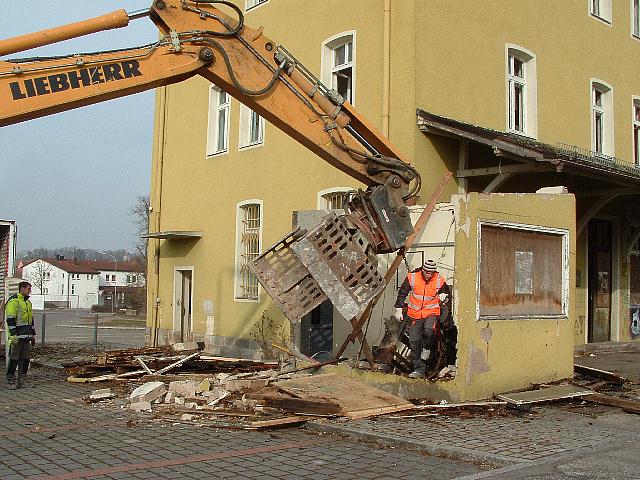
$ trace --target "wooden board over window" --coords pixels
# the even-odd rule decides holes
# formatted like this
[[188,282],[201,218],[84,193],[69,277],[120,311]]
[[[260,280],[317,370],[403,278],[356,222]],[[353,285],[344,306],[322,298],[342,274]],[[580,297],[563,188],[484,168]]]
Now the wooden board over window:
[[482,224],[480,228],[479,318],[530,318],[566,315],[566,305],[567,265],[565,233],[554,233],[529,229]]

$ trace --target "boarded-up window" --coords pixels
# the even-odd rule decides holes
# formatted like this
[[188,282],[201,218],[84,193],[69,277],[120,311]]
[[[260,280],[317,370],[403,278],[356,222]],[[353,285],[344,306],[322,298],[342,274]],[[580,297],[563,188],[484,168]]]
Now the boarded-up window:
[[566,315],[566,299],[564,293],[567,280],[567,259],[565,253],[565,234],[526,229],[482,224],[480,232],[480,250],[479,307],[480,318],[519,318]]

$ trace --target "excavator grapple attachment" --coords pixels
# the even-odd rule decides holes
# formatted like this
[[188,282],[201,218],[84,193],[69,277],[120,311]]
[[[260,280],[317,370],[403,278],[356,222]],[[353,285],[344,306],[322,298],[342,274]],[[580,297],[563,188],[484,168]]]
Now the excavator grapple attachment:
[[308,232],[298,229],[288,235],[255,260],[250,267],[257,276],[263,286],[291,321],[298,321],[307,313],[324,301],[328,299],[347,321],[361,314],[368,304],[384,287],[384,281],[377,269],[377,259],[361,236],[353,233],[348,229],[343,218],[331,213],[325,217],[321,223]]

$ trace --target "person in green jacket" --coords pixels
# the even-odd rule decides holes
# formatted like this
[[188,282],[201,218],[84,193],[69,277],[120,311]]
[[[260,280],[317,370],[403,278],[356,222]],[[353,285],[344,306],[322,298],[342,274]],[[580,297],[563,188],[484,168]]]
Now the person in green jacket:
[[[6,377],[10,389],[20,388],[24,386],[24,382],[28,371],[30,360],[31,346],[35,344],[35,330],[33,322],[32,307],[29,297],[31,290],[31,284],[23,281],[18,284],[19,292],[9,297],[5,307],[5,316],[8,351]],[[18,369],[17,385],[15,374]]]

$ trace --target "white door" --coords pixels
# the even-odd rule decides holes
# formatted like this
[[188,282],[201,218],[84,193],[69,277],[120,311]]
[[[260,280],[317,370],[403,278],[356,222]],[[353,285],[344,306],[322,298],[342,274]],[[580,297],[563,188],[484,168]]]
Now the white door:
[[175,294],[174,305],[174,325],[175,333],[178,334],[181,342],[191,341],[192,337],[192,280],[193,274],[192,270],[188,270],[176,269],[175,274],[175,279],[174,290]]

